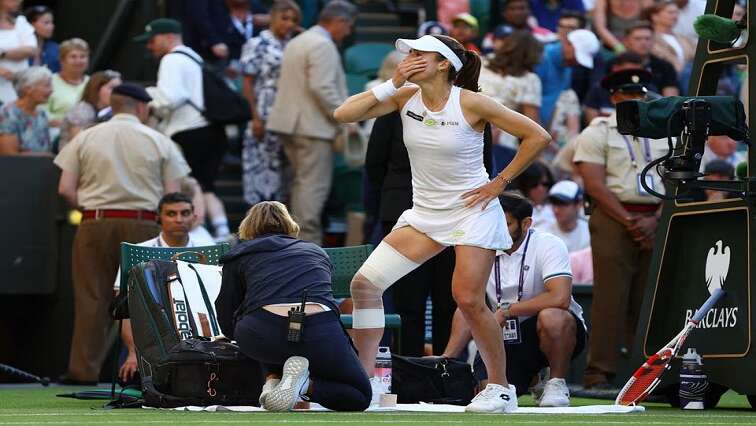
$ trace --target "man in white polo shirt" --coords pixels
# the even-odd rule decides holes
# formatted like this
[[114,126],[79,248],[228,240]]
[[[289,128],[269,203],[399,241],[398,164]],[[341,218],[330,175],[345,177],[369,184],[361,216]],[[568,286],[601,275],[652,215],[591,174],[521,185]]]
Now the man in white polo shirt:
[[583,193],[577,183],[569,180],[562,180],[553,185],[549,191],[548,198],[551,204],[556,221],[540,230],[550,233],[560,238],[566,244],[569,254],[590,247],[590,234],[587,221],[579,215],[582,207]]
[[[572,299],[572,279],[568,254],[565,244],[557,237],[545,232],[532,229],[532,206],[526,198],[512,193],[504,193],[499,198],[505,213],[513,244],[509,250],[498,253],[486,290],[487,299],[502,327],[507,357],[507,380],[515,386],[518,396],[526,393],[533,378],[542,368],[549,366],[551,378],[546,382],[543,393],[538,402],[540,406],[569,406],[569,392],[565,380],[571,359],[580,354],[585,347],[586,329],[582,316],[582,308]],[[461,314],[456,311],[452,327],[452,335],[443,356],[450,358],[458,357],[471,338],[470,330]],[[474,366],[475,377],[483,383],[487,380],[487,373],[481,359],[477,355]]]

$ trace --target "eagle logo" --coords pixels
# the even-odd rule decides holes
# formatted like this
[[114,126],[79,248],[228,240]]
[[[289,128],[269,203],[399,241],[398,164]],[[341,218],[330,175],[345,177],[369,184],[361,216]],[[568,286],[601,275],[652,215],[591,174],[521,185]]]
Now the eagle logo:
[[728,274],[730,263],[730,247],[728,246],[723,247],[723,243],[722,240],[718,240],[713,247],[709,249],[706,261],[705,273],[706,277],[706,283],[709,293],[713,294],[716,289],[721,289],[723,286]]

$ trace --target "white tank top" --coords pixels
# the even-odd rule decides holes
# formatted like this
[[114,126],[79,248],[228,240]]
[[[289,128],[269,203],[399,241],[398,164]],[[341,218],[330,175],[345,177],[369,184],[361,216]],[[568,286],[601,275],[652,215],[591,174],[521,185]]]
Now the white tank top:
[[436,113],[431,111],[424,105],[420,89],[407,101],[401,111],[404,142],[408,152],[412,171],[413,205],[418,207],[435,210],[446,210],[464,208],[464,203],[460,196],[466,192],[487,183],[488,179],[483,160],[483,133],[475,131],[464,118],[460,102],[461,88],[452,85],[450,96],[444,108]]

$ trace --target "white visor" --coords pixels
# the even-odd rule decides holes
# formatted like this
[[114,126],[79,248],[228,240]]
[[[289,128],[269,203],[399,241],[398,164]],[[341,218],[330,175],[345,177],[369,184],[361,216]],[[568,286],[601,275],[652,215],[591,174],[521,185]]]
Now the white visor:
[[411,49],[424,52],[436,52],[440,54],[450,62],[458,73],[464,65],[458,56],[453,51],[437,38],[430,35],[425,35],[417,39],[397,39],[395,45],[397,50],[405,54],[409,53]]

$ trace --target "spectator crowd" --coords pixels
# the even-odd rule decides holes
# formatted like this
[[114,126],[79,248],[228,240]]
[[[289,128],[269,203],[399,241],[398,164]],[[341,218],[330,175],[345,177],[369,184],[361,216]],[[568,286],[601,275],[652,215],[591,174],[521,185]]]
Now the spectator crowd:
[[[340,126],[332,114],[349,96],[340,50],[354,29],[358,8],[347,1],[333,0],[318,14],[292,0],[201,0],[193,7],[181,7],[182,2],[169,2],[171,18],[154,19],[135,40],[161,62],[154,86],[145,88],[125,81],[117,70],[91,70],[89,43],[79,38],[54,42],[54,11],[44,6],[23,7],[19,1],[0,1],[0,155],[51,156],[64,171],[60,192],[73,204],[86,212],[155,211],[161,194],[180,191],[187,195],[174,201],[193,205],[189,223],[191,246],[234,241],[224,205],[216,194],[216,183],[231,137],[240,139],[244,200],[251,206],[263,201],[285,202],[300,227],[300,238],[319,244],[324,242],[323,212],[332,189],[335,152],[358,136],[370,140],[364,162],[364,242],[376,244],[390,230],[403,210],[411,206],[409,161],[401,139],[401,124],[398,112],[358,126]],[[573,283],[595,284],[593,324],[612,323],[600,330],[600,343],[609,349],[590,348],[585,386],[608,386],[616,370],[617,356],[612,345],[625,348],[631,345],[659,212],[659,200],[645,197],[637,177],[640,163],[665,151],[653,142],[631,140],[616,133],[616,102],[688,94],[697,37],[691,30],[693,19],[702,14],[705,0],[502,0],[500,25],[485,29],[465,1],[439,1],[439,20],[419,23],[417,36],[447,34],[484,59],[478,82],[482,93],[544,127],[553,138],[550,147],[509,186],[529,202],[528,227],[559,237],[567,249]],[[387,297],[386,307],[403,315],[402,346],[411,355],[425,354],[426,304],[430,313],[432,352],[440,356],[449,340],[455,307],[449,286],[455,253],[448,249],[406,278]],[[77,319],[68,377],[73,382],[94,381],[105,354],[80,348],[101,345],[105,337],[91,322],[105,320],[104,309],[82,309],[83,304],[98,304],[80,292],[77,296]],[[251,119],[232,130],[206,117],[202,77],[208,68],[223,76],[249,103]],[[122,177],[89,169],[106,167],[91,157],[97,135],[103,138],[131,137],[153,145],[137,153],[116,144],[107,155],[130,166],[113,169],[130,176],[122,198],[104,201],[108,183]],[[701,165],[710,180],[732,179],[744,156],[735,140],[719,135],[709,140]],[[494,127],[486,133],[487,172],[494,177],[515,156],[519,139]],[[746,73],[740,64],[724,64],[716,94],[739,97],[747,106]],[[103,267],[96,283],[74,262],[74,287],[111,289],[117,264]],[[404,55],[390,52],[370,88],[391,77]],[[142,241],[157,237],[158,228],[141,226],[136,233],[125,230],[121,240]],[[78,235],[73,259],[106,255],[91,252]],[[694,196],[696,201],[722,201],[726,193],[708,190]],[[630,277],[613,291],[607,282],[624,273]],[[744,20],[745,4],[736,3],[732,19]],[[630,267],[610,266],[614,256],[627,261]],[[149,158],[150,172],[136,159]],[[318,16],[314,26],[301,27]],[[97,239],[91,228],[86,238]]]

